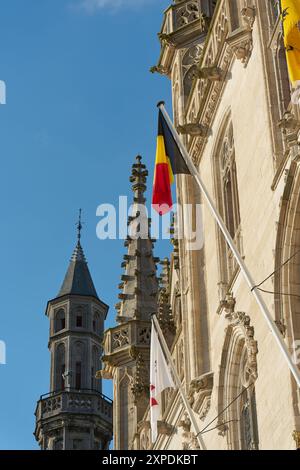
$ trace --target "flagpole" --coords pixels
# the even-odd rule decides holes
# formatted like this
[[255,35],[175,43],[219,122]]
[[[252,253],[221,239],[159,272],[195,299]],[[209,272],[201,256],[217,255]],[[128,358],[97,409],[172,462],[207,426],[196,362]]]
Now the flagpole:
[[191,174],[195,179],[203,194],[208,204],[210,210],[225,238],[231,250],[252,293],[265,319],[267,324],[271,331],[277,344],[287,363],[289,368],[297,383],[298,387],[300,387],[300,372],[297,366],[292,359],[287,346],[278,329],[269,311],[267,306],[260,293],[232,238],[204,184],[194,164],[180,138],[164,106],[164,102],[158,103],[158,107],[161,111],[178,146],[181,152],[185,162]]
[[168,363],[173,373],[176,385],[179,390],[182,400],[190,418],[192,424],[194,428],[199,445],[201,450],[207,450],[197,422],[193,411],[187,398],[181,382],[168,347],[164,337],[158,321],[155,314],[151,316],[153,321],[161,343],[162,349],[168,361]]

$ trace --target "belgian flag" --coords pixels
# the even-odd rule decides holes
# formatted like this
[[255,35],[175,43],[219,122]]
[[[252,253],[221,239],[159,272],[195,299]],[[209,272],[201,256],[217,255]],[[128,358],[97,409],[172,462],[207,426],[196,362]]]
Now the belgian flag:
[[284,43],[286,51],[289,74],[293,86],[298,86],[300,83],[300,0],[281,0],[282,13],[281,14],[283,23],[284,35]]
[[178,146],[164,117],[161,110],[159,110],[156,158],[154,176],[152,204],[153,208],[162,216],[171,210],[173,205],[171,187],[174,181],[174,175],[179,174],[191,174],[183,158]]

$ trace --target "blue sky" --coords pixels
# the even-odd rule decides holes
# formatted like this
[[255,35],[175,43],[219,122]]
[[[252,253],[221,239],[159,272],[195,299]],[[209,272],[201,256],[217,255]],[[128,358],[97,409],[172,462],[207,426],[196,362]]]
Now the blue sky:
[[[7,365],[0,365],[0,449],[37,449],[33,434],[35,405],[39,395],[49,391],[48,319],[44,315],[47,300],[57,295],[75,244],[75,224],[79,207],[83,208],[84,228],[82,242],[99,296],[111,307],[107,326],[112,325],[121,271],[120,263],[124,250],[123,241],[99,241],[96,236],[96,207],[102,203],[117,203],[119,195],[130,195],[129,172],[136,154],[141,153],[150,170],[149,187],[152,180],[157,118],[156,103],[164,98],[170,110],[170,84],[166,78],[149,73],[149,68],[157,62],[159,47],[157,36],[162,20],[162,12],[169,0],[1,0],[0,43],[0,79],[7,83],[7,104],[0,107],[0,150],[1,288],[0,337],[7,344]],[[157,242],[156,255],[164,256],[169,249],[169,242]],[[108,395],[112,390],[107,382],[104,389]]]

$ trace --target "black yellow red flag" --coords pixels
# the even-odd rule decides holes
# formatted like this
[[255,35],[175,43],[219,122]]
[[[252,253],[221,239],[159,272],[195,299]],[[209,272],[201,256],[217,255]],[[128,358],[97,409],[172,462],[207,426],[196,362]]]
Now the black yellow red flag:
[[299,86],[300,84],[300,0],[281,0],[281,7],[282,11],[281,14],[283,23],[284,35],[284,43],[286,51],[288,68],[290,79],[294,87]]
[[156,156],[154,176],[152,203],[153,207],[160,215],[164,215],[171,210],[173,205],[171,185],[174,181],[174,175],[179,174],[191,174],[184,160],[180,150],[165,119],[161,110],[159,110],[158,123],[158,130]]

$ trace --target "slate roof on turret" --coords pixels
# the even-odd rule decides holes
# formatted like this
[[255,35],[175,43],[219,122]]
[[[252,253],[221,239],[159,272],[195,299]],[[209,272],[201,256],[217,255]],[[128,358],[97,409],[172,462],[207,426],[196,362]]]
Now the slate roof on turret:
[[66,295],[75,295],[92,296],[98,299],[98,295],[95,288],[91,275],[89,271],[87,263],[80,241],[78,240],[76,247],[71,258],[69,266],[62,285],[57,297],[60,297]]

